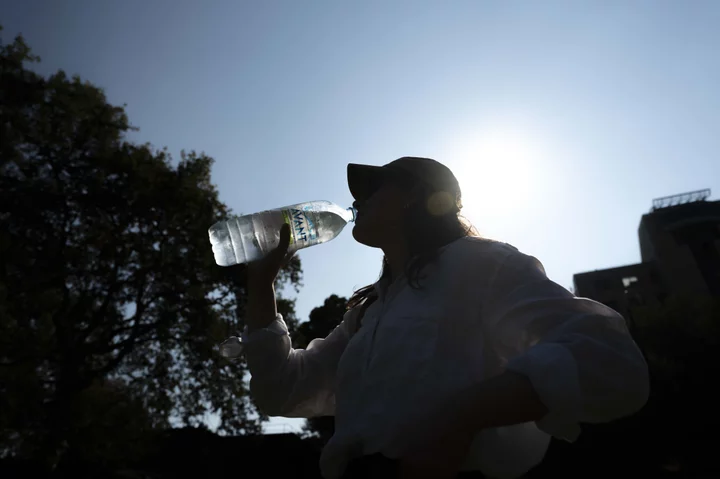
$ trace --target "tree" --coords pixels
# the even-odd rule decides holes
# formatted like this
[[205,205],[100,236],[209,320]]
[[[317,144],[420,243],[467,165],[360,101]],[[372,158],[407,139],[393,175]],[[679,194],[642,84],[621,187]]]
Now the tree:
[[[299,348],[306,348],[311,341],[316,338],[325,338],[340,323],[346,310],[347,299],[336,295],[332,295],[324,301],[322,306],[314,308],[309,315],[309,321],[300,324],[294,336],[294,347]],[[334,433],[334,416],[320,417],[307,419],[304,429],[308,434],[319,436],[324,445]]]
[[[38,458],[53,466],[62,451],[84,443],[76,434],[77,405],[94,397],[88,392],[108,381],[132,403],[141,402],[151,427],[167,427],[172,424],[199,426],[210,412],[219,415],[221,433],[258,433],[264,415],[251,419],[254,409],[247,391],[244,362],[230,363],[218,356],[215,345],[241,328],[245,289],[243,268],[220,268],[214,263],[206,228],[232,213],[219,199],[210,177],[212,159],[204,154],[183,152],[176,163],[167,151],[129,141],[126,135],[132,130],[123,108],[108,103],[102,89],[60,71],[46,78],[26,67],[37,60],[20,36],[9,44],[0,43],[0,291],[0,454]],[[278,283],[299,285],[301,270],[297,258],[280,275]],[[292,323],[294,302],[281,298],[280,307]]]

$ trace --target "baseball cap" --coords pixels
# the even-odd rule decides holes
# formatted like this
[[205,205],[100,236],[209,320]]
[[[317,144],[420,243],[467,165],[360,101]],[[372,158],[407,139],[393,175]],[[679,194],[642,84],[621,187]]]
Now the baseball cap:
[[430,202],[429,208],[438,214],[446,213],[451,210],[457,212],[462,208],[461,193],[458,181],[450,169],[438,161],[429,158],[411,157],[403,157],[382,166],[358,164],[348,164],[347,171],[349,189],[353,197],[360,202],[367,199],[388,180],[396,180],[422,183],[430,187],[433,192]]

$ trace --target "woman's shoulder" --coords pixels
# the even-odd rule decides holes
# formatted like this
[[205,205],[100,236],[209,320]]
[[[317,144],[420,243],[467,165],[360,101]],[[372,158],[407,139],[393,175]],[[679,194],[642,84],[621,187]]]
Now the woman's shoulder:
[[512,269],[527,268],[544,270],[538,260],[522,252],[512,245],[504,242],[480,237],[464,237],[449,245],[441,257],[442,269],[447,273],[470,278],[475,277],[487,279],[494,278],[503,267]]
[[530,274],[534,275],[538,274],[545,275],[545,269],[542,263],[532,255],[522,252],[514,246],[504,242],[477,237],[467,237],[458,241],[454,251],[450,253],[450,261],[471,269],[482,270],[485,274],[498,272],[502,269],[510,274],[518,274],[523,275]]
[[450,259],[458,261],[468,262],[475,264],[476,262],[503,263],[510,257],[516,255],[523,255],[517,248],[507,243],[501,241],[480,237],[474,237],[464,237],[451,244],[446,252],[446,256]]

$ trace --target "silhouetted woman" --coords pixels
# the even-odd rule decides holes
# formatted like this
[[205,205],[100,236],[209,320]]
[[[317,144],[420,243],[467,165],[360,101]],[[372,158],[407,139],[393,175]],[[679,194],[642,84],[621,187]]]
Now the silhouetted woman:
[[325,478],[454,478],[461,471],[481,471],[486,477],[519,477],[542,460],[551,436],[572,441],[580,434],[579,422],[605,422],[634,413],[645,404],[649,391],[647,366],[619,313],[597,302],[578,298],[547,278],[540,262],[507,244],[480,238],[460,216],[461,198],[458,182],[450,170],[435,160],[405,157],[384,166],[348,165],[348,182],[359,214],[352,234],[358,242],[385,252],[380,281],[355,293],[339,326],[325,338],[312,341],[306,349],[292,349],[285,322],[277,313],[273,283],[287,253],[290,231],[283,227],[279,248],[249,267],[249,304],[244,337],[247,362],[252,375],[251,391],[259,407],[268,415],[292,417],[335,416],[335,433],[323,450],[319,466]]

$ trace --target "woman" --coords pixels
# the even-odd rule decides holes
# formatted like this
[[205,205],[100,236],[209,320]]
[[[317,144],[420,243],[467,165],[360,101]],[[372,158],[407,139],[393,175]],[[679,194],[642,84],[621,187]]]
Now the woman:
[[460,219],[461,195],[457,180],[449,169],[434,160],[404,157],[382,167],[349,164],[348,179],[358,215],[352,234],[359,243],[383,250],[385,256],[380,281],[356,292],[340,325],[324,339],[313,340],[305,350],[293,350],[286,326],[276,309],[273,282],[287,253],[290,231],[283,227],[279,247],[262,260],[250,265],[247,325],[244,338],[247,363],[252,375],[251,390],[258,406],[269,415],[296,417],[335,415],[335,433],[322,452],[320,464],[324,478],[392,477],[397,478],[454,478],[461,471],[481,471],[486,477],[519,477],[542,460],[551,436],[573,440],[580,434],[579,422],[604,422],[631,414],[643,406],[649,394],[647,365],[618,313],[594,301],[577,298],[547,278],[539,261],[506,244],[480,238]]

